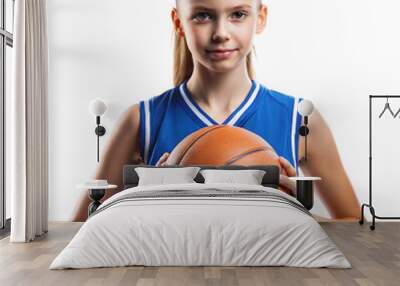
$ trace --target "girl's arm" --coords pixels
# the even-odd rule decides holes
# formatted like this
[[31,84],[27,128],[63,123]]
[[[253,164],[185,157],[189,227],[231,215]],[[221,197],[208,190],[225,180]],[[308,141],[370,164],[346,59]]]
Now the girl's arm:
[[[358,219],[360,215],[360,205],[340,158],[334,139],[329,127],[324,120],[319,112],[316,109],[309,118],[309,125],[310,132],[307,139],[307,161],[300,165],[301,169],[306,176],[317,176],[323,179],[315,182],[316,189],[331,215],[335,219]],[[304,157],[304,137],[301,136],[299,144],[299,158]]]
[[[126,164],[139,164],[143,162],[140,156],[139,137],[140,110],[138,103],[128,109],[122,116],[119,121],[103,153],[95,175],[95,179],[107,179],[108,183],[117,185],[119,187],[112,191],[107,191],[105,197],[100,201],[103,201],[112,195],[122,190],[122,176],[123,166]],[[86,221],[88,213],[88,206],[91,201],[88,196],[88,192],[84,191],[78,201],[72,217],[73,217],[72,221]]]

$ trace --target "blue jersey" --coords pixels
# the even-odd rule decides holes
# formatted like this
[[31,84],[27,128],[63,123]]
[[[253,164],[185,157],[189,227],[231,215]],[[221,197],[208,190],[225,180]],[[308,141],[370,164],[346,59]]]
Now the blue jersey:
[[[164,152],[169,152],[188,135],[204,127],[219,124],[204,111],[193,99],[186,85],[187,81],[180,85],[148,100],[140,101],[140,152],[145,164],[155,165]],[[253,80],[251,89],[243,101],[226,119],[222,124],[244,128],[260,136],[272,146],[277,154],[286,158],[298,171],[298,153],[299,135],[298,131],[301,124],[301,118],[296,109],[301,99],[286,95],[270,89]]]

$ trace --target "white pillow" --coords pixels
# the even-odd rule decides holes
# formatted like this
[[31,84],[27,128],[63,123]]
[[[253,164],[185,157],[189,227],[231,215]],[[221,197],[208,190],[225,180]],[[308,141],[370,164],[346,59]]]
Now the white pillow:
[[205,183],[229,183],[244,184],[261,185],[264,176],[266,172],[262,170],[222,170],[210,169],[200,170],[201,175],[205,178]]
[[171,168],[154,168],[136,167],[135,170],[138,175],[139,179],[138,186],[151,185],[176,184],[191,183],[195,183],[194,179],[201,168],[197,167],[193,167]]

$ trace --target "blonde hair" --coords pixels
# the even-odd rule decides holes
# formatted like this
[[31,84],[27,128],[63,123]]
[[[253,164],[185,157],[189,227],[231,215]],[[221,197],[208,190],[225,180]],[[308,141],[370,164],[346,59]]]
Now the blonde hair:
[[[191,53],[187,45],[185,37],[181,36],[179,32],[175,31],[174,36],[174,43],[173,66],[173,84],[176,86],[189,79],[193,72],[194,68],[193,58]],[[252,63],[253,52],[255,56],[256,54],[255,48],[253,45],[252,51],[247,55],[246,60],[246,65],[248,74],[251,80],[255,79],[255,72]],[[260,5],[261,7],[261,0]]]

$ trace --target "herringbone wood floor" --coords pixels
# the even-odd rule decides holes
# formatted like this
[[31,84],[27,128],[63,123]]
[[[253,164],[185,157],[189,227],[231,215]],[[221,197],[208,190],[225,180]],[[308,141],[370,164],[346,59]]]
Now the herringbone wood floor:
[[342,223],[326,222],[321,224],[352,264],[353,268],[348,270],[332,269],[312,269],[281,267],[131,267],[109,268],[77,270],[48,270],[49,265],[55,257],[66,245],[80,227],[82,223],[50,223],[49,233],[31,243],[23,244],[10,244],[8,237],[0,241],[0,285],[4,286],[31,285],[66,285],[70,286],[79,285],[134,285],[138,286],[157,285],[177,286],[182,285],[257,285],[374,285],[388,286],[393,285],[400,285],[400,222],[378,222],[377,229],[373,232],[369,230],[368,225],[361,226],[353,222]]

